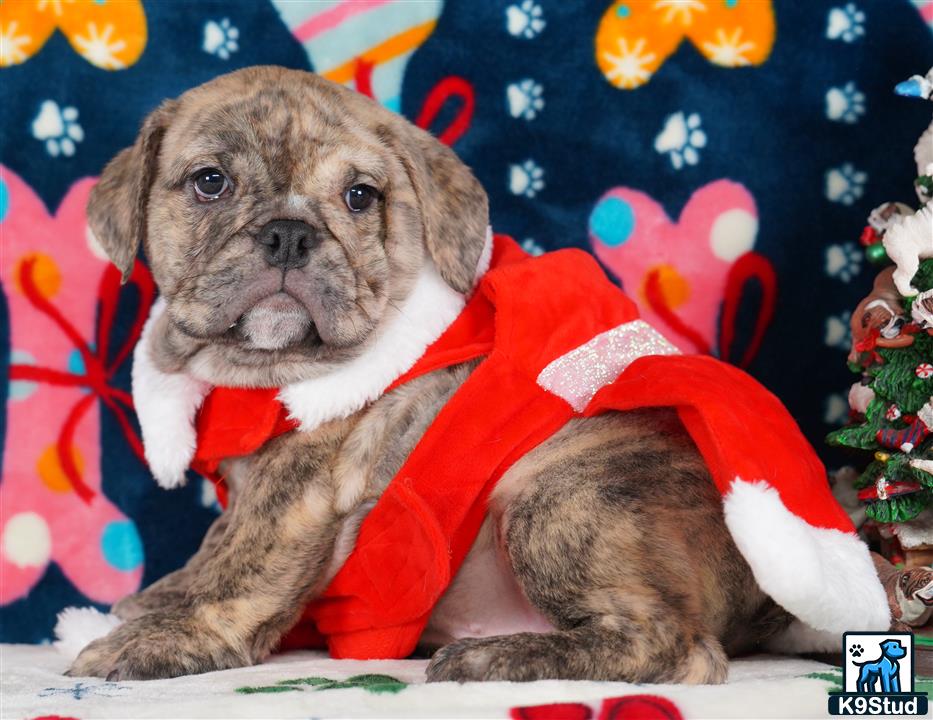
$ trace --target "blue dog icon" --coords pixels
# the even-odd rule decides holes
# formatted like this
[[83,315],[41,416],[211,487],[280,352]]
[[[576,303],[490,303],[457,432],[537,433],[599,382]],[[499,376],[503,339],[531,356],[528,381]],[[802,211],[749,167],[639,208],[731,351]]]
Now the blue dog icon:
[[[865,662],[853,662],[860,670],[857,686],[858,693],[900,693],[899,670],[898,660],[904,657],[907,651],[898,640],[889,639],[880,643],[882,655],[878,660]],[[880,690],[875,689],[880,680]]]

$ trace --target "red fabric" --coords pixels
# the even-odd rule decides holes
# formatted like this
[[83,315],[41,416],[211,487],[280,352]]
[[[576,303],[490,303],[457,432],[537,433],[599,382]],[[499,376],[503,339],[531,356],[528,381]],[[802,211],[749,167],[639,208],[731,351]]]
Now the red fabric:
[[683,720],[683,716],[678,707],[670,700],[662,696],[644,694],[605,699],[601,706],[598,720]]
[[[308,622],[324,635],[334,658],[402,658],[412,653],[434,606],[460,567],[482,523],[490,490],[510,465],[562,427],[575,413],[568,403],[540,387],[536,381],[543,367],[597,335],[638,317],[635,305],[605,277],[591,255],[571,249],[530,259],[512,240],[497,235],[491,266],[461,315],[392,388],[422,374],[477,357],[485,358],[436,418],[362,524],[355,548],[322,596],[310,605],[291,638],[310,638]],[[814,525],[852,532],[851,522],[831,496],[822,465],[781,403],[741,370],[703,356],[653,356],[636,359],[615,382],[599,391],[582,415],[647,407],[674,406],[707,463],[719,491],[726,493],[734,479],[765,480],[777,489],[786,507]],[[274,390],[213,391],[198,417],[198,460],[215,468],[219,458],[253,452],[271,437],[291,429]]]
[[227,504],[227,489],[219,470],[219,463],[225,459],[250,455],[258,450],[268,441],[296,428],[298,423],[288,418],[286,409],[277,398],[278,388],[255,389],[218,387],[212,390],[205,399],[196,418],[197,445],[191,468],[212,480],[217,487],[218,499],[224,508]]
[[552,703],[542,705],[514,707],[509,709],[509,717],[513,720],[589,720],[593,717],[591,707],[582,703]]

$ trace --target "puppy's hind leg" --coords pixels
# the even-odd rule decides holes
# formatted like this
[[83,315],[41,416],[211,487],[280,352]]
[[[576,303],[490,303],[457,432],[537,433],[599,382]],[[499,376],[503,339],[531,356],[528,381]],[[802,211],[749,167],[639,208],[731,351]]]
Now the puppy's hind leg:
[[696,450],[671,412],[610,415],[572,422],[505,473],[490,500],[491,512],[499,518],[503,544],[517,581],[529,602],[551,622],[555,632],[463,639],[439,650],[428,667],[428,680],[492,680],[583,679],[637,682],[724,683],[728,667],[723,644],[733,638],[729,628],[754,613],[764,599],[731,540],[723,519],[720,498]]

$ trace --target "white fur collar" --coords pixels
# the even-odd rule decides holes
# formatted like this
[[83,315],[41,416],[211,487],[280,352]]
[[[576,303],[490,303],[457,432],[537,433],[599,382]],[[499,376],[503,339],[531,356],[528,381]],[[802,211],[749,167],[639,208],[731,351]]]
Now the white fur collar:
[[[467,298],[448,286],[431,262],[427,262],[417,278],[411,293],[372,344],[364,353],[334,372],[321,377],[288,385],[280,391],[279,398],[303,430],[311,430],[327,421],[349,416],[382,395],[386,388],[412,367],[425,351],[459,315]],[[149,351],[155,321],[165,310],[165,302],[160,298],[154,305],[135,351],[132,384],[133,397],[142,432],[146,458],[157,483],[166,489],[184,485],[186,471],[194,455],[197,441],[194,423],[198,410],[213,386],[188,374],[166,374],[154,366]],[[488,271],[492,250],[492,234],[490,228],[476,274],[477,281]]]

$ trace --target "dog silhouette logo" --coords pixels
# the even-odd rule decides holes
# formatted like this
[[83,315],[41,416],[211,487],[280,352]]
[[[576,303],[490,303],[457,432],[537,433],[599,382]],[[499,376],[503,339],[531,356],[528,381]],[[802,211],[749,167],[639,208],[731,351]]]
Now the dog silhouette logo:
[[[869,694],[874,693],[901,693],[900,675],[901,669],[899,661],[907,656],[907,648],[897,639],[886,639],[879,644],[881,652],[877,659],[863,662],[852,660],[853,664],[859,668],[858,677],[856,682],[857,692]],[[855,658],[863,654],[861,645],[856,644],[852,649],[852,654]]]
[[829,713],[835,715],[926,715],[928,706],[926,693],[914,693],[914,664],[913,635],[909,633],[848,632],[843,635],[843,692],[829,694]]

